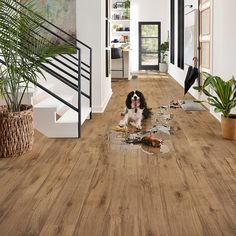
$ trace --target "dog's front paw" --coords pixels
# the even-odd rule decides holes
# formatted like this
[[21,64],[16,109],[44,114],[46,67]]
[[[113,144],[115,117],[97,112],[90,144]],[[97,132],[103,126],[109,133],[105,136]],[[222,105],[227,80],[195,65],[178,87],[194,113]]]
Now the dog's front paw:
[[119,126],[122,127],[127,126],[127,122],[123,120],[122,119],[119,123]]
[[134,122],[130,122],[131,125],[137,129],[140,130],[142,129],[142,126],[141,125]]

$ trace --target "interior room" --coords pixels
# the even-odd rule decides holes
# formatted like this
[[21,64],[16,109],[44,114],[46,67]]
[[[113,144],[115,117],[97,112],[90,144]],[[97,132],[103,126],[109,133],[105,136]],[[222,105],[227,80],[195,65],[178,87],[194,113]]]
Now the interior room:
[[235,56],[236,48],[236,32],[234,28],[236,0],[64,0],[0,0],[0,7],[0,236],[138,236],[236,236],[236,69]]

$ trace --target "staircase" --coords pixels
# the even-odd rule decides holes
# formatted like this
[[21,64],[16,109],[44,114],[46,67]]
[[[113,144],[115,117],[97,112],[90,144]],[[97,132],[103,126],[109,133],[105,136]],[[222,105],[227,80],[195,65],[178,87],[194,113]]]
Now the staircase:
[[[60,41],[74,48],[74,54],[65,54],[52,58],[45,63],[39,66],[43,69],[46,82],[43,78],[34,83],[24,97],[24,103],[30,103],[33,105],[34,113],[34,122],[35,128],[43,134],[50,138],[80,138],[81,134],[81,127],[86,119],[92,119],[92,48],[86,44],[75,38],[62,29],[53,24],[46,19],[28,9],[20,2],[13,0],[15,4],[14,6],[10,5],[6,0],[4,3],[11,11],[15,11],[19,14],[25,14],[20,10],[29,11],[36,15],[43,21],[47,23],[48,27],[41,26],[44,31],[48,35],[53,35],[55,43],[56,42]],[[38,39],[45,39],[44,35],[40,35],[36,32],[32,31],[31,33],[36,34]],[[0,57],[0,64],[6,64]]]
[[[36,129],[45,135],[50,138],[78,138],[78,113],[61,102],[43,90],[38,88],[36,88],[28,91],[24,99],[25,99],[24,103],[33,105],[34,117],[34,125]],[[81,124],[85,123],[85,120],[90,118],[91,110],[90,106],[82,105],[81,106],[80,112],[81,116]],[[65,101],[69,103],[73,103],[74,97],[70,94],[56,94]],[[42,86],[55,93],[55,84],[46,83]]]

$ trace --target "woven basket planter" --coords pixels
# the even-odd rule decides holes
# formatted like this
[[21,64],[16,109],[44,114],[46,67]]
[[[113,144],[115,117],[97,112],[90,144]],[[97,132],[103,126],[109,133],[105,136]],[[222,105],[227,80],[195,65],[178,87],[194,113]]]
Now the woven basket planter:
[[12,113],[8,112],[5,106],[0,106],[0,158],[18,157],[23,154],[32,149],[33,143],[34,134],[33,121],[33,111],[32,106],[26,105],[21,105],[21,111]]

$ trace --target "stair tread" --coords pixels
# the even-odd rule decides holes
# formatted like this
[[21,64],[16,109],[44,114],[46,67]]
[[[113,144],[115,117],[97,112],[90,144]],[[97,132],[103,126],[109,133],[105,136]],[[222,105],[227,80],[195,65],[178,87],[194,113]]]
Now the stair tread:
[[[62,115],[57,121],[57,123],[78,123],[78,116],[77,112],[71,109],[70,109]],[[89,107],[82,106],[81,109],[81,124],[83,124],[85,120],[86,120],[89,115],[91,111],[91,108]]]
[[[54,88],[54,84],[48,83],[43,84],[45,83],[40,84],[47,89],[50,90],[52,90]],[[35,96],[39,94],[45,90],[40,89],[42,88],[36,87],[34,88],[35,92]]]
[[[26,89],[25,93],[33,93],[37,92],[36,93],[40,91],[41,89],[39,87],[35,86],[36,87],[32,86],[29,86],[27,90]],[[54,85],[49,83],[44,83],[46,84],[42,83],[41,85],[46,88],[50,90],[50,89],[54,87]],[[20,90],[20,93],[24,91],[24,87],[23,86]]]
[[[49,97],[45,99],[44,99],[33,107],[38,108],[43,108],[43,107],[47,108],[54,107],[58,107],[60,105],[65,105],[62,102],[53,97]],[[64,100],[66,101],[70,101],[73,97],[73,95],[57,95],[60,97]]]

